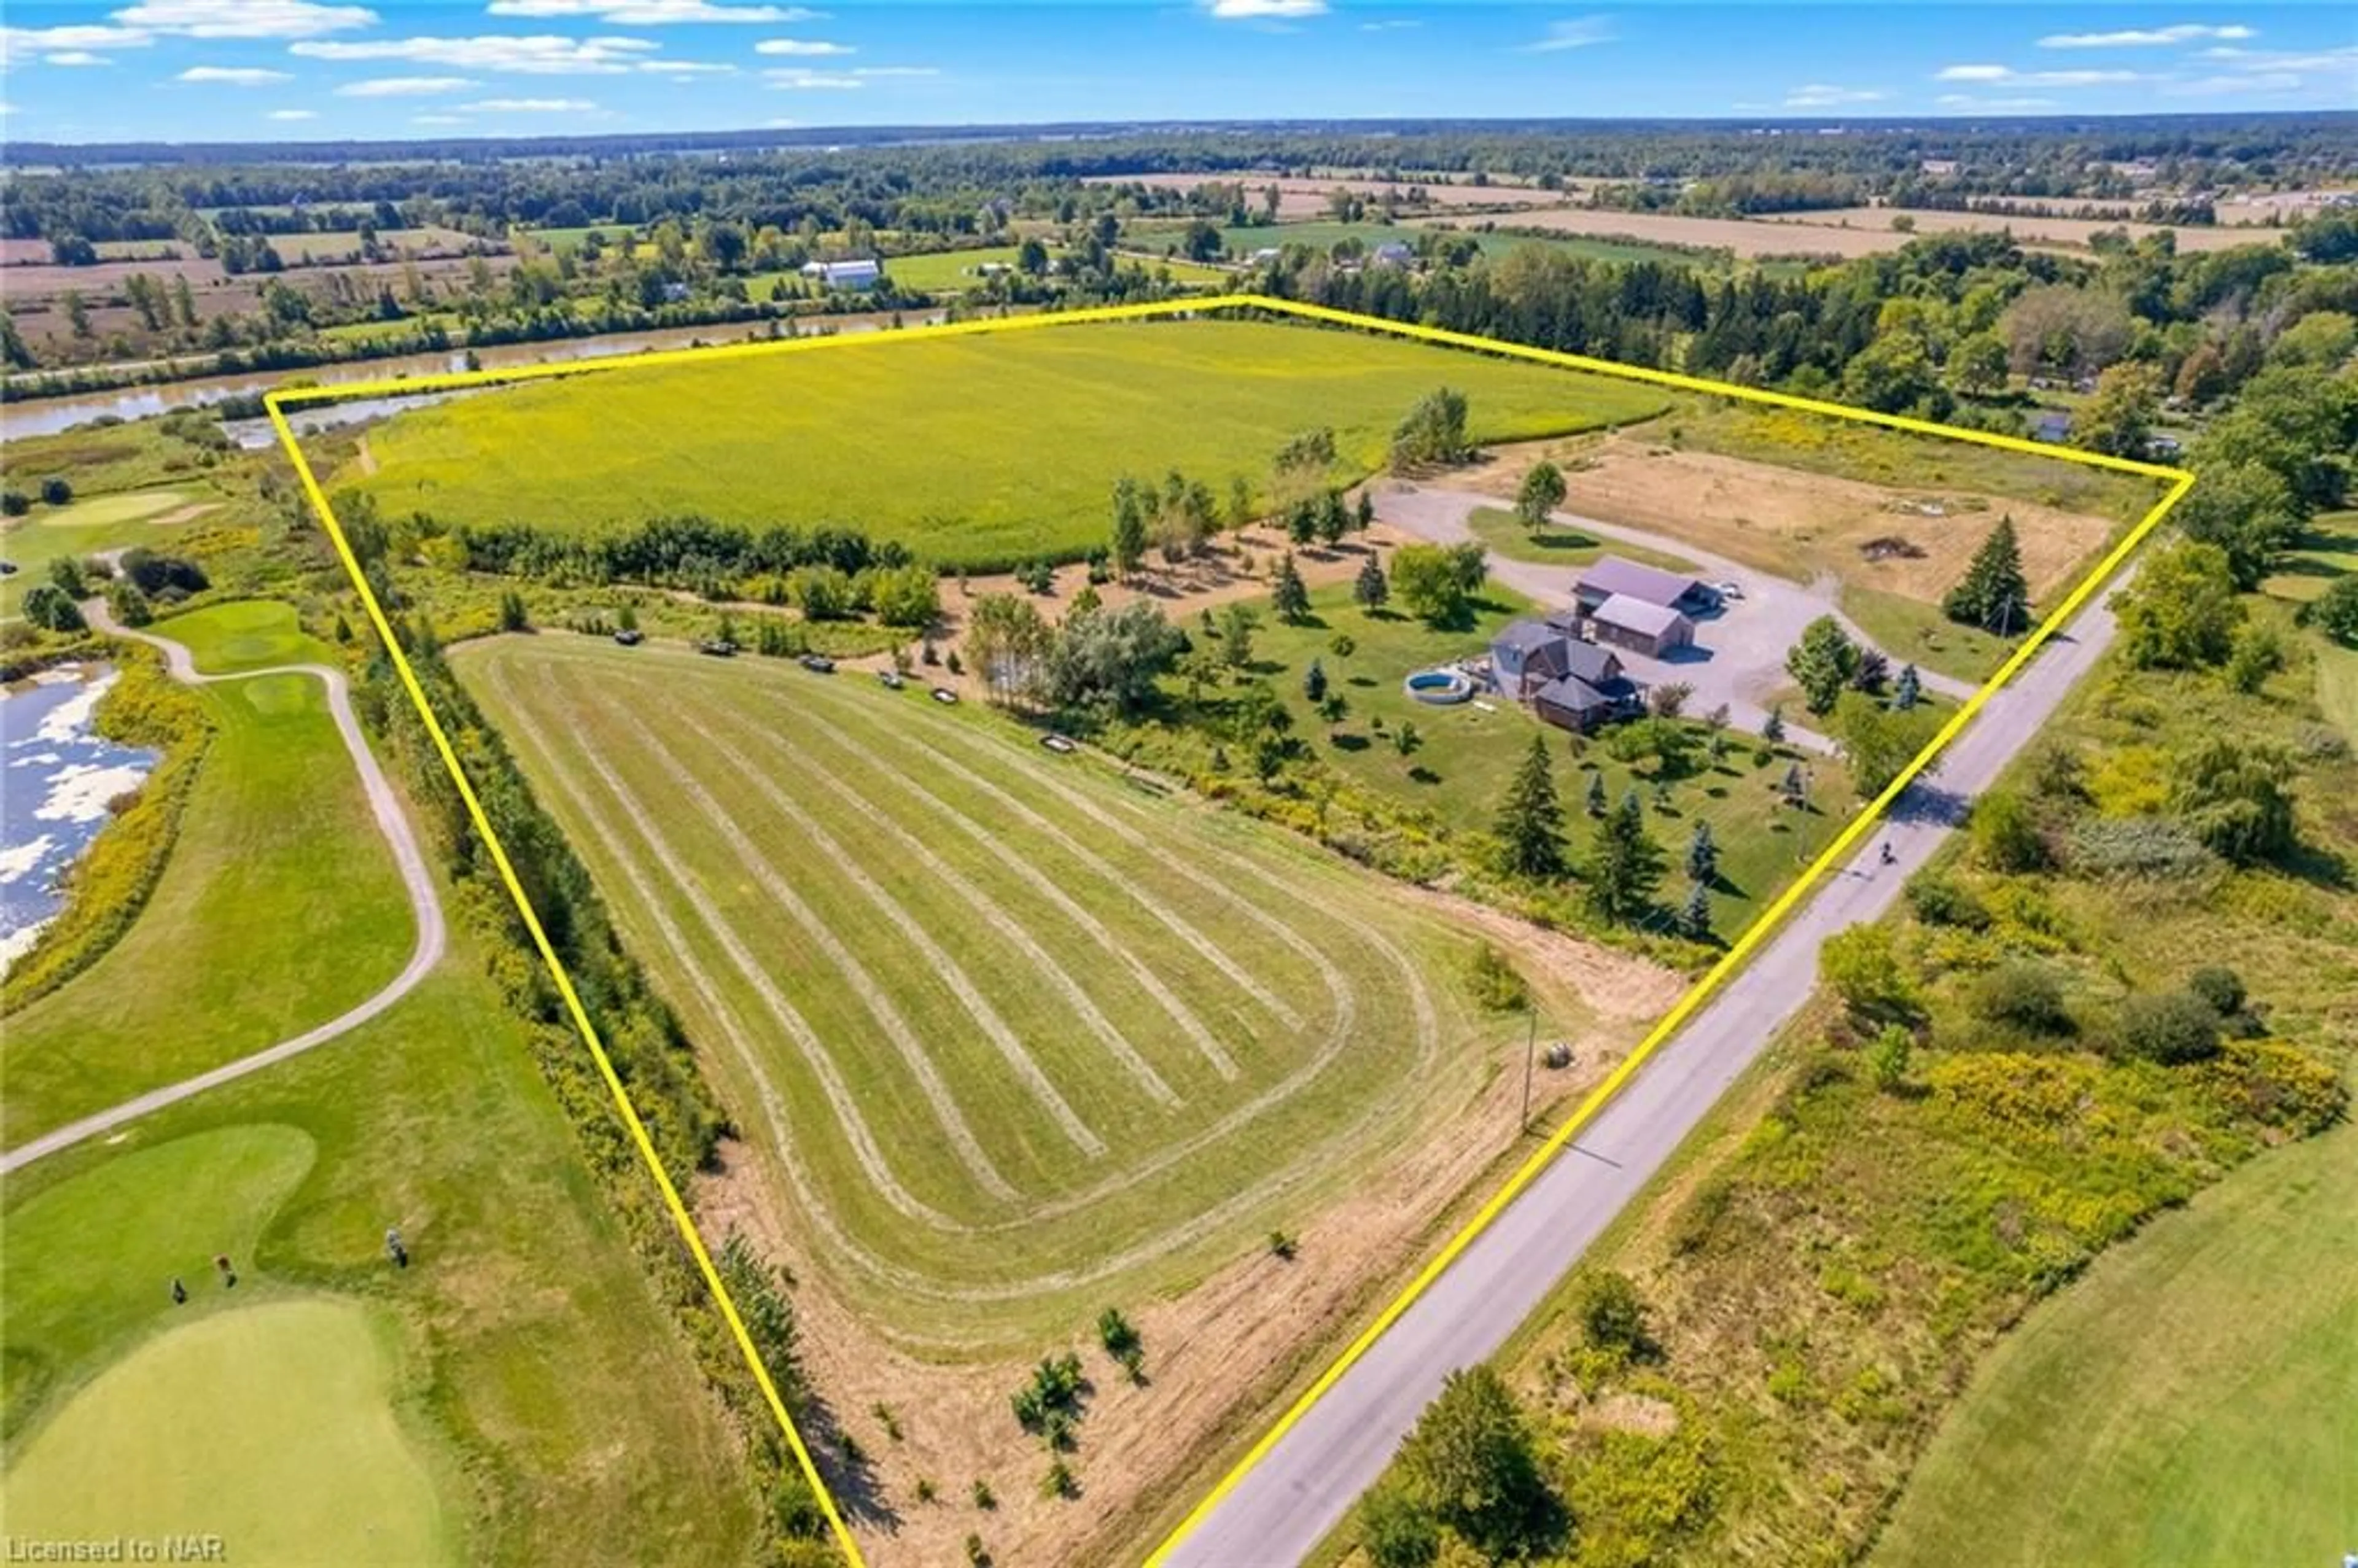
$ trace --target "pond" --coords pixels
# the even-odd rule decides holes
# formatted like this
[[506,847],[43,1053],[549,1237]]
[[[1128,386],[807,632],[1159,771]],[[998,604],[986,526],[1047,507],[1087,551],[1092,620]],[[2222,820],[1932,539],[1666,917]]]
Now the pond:
[[59,883],[110,818],[109,803],[138,787],[157,762],[157,753],[115,743],[96,733],[94,717],[98,702],[118,676],[108,665],[72,665],[53,669],[0,693],[0,972],[26,951],[63,904]]

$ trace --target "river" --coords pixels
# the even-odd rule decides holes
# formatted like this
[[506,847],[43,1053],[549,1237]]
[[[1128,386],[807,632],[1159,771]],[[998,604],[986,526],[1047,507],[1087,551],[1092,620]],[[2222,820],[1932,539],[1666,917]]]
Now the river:
[[[104,416],[133,420],[256,393],[297,378],[328,385],[447,373],[467,368],[465,350],[184,380],[112,392],[21,401],[0,407],[0,433],[12,440],[50,435]],[[482,347],[473,351],[481,368],[586,360],[665,349],[766,339],[771,321],[729,323]],[[889,326],[891,315],[807,316],[797,322],[803,333],[873,331]],[[233,422],[232,437],[249,446],[269,444],[267,421]],[[932,324],[946,318],[939,310],[903,315],[907,325]]]
[[157,753],[118,744],[96,733],[94,716],[98,702],[118,676],[109,665],[68,665],[50,670],[0,693],[0,971],[24,952],[64,904],[59,882],[110,819],[109,803],[135,789],[156,765]]

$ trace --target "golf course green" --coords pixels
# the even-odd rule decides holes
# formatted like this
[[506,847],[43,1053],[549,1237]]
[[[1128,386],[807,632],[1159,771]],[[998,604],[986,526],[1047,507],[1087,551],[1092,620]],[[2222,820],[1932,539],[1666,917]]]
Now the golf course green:
[[399,1426],[393,1405],[397,1352],[384,1315],[351,1301],[290,1298],[211,1313],[149,1340],[82,1389],[36,1436],[0,1488],[11,1530],[21,1538],[162,1540],[195,1533],[220,1538],[228,1560],[240,1564],[427,1564],[459,1560],[426,1467]]

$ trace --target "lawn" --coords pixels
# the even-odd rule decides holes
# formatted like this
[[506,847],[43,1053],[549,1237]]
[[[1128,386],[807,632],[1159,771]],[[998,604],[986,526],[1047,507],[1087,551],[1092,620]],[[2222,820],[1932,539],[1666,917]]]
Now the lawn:
[[1051,756],[990,714],[784,665],[546,634],[466,644],[453,662],[590,867],[625,933],[686,1022],[810,1238],[809,1253],[887,1337],[944,1356],[1030,1351],[1104,1305],[1177,1289],[1347,1187],[1381,1152],[1405,1147],[1479,1087],[1488,1034],[1458,995],[1466,943],[1385,884],[1260,823],[1127,785],[1093,761]]
[[[224,1533],[235,1562],[743,1563],[755,1552],[756,1513],[739,1444],[586,1171],[526,1041],[486,976],[485,956],[460,932],[448,963],[392,1011],[331,1045],[141,1121],[122,1137],[55,1154],[7,1179],[0,1365],[5,1367],[6,1509],[12,1527],[102,1535],[152,1527]],[[400,1225],[413,1262],[395,1273],[380,1250],[385,1226]],[[231,1257],[240,1281],[222,1290],[210,1260]],[[178,1275],[192,1298],[176,1308],[167,1290]]]
[[[0,1065],[9,1086],[0,1122],[7,1145],[251,1052],[333,1017],[383,986],[398,970],[415,935],[411,912],[315,676],[277,674],[202,688],[216,727],[170,855],[145,912],[125,936],[72,982],[8,1016],[0,1033]],[[240,668],[328,654],[297,635],[287,606],[227,605],[157,623],[159,634],[187,637],[200,656]]]
[[1384,461],[1392,427],[1419,397],[1445,384],[1466,391],[1476,440],[1527,438],[1642,418],[1662,403],[1655,392],[1612,381],[1388,339],[1256,322],[1200,321],[1076,327],[973,338],[866,344],[868,352],[844,352],[849,339],[810,340],[806,351],[652,367],[628,366],[402,415],[372,435],[376,476],[348,475],[396,514],[420,508],[447,522],[504,523],[527,517],[542,527],[593,533],[687,512],[746,524],[850,525],[950,566],[1079,552],[1106,539],[1112,482],[1125,473],[1155,479],[1175,466],[1225,495],[1233,478],[1264,488],[1276,449],[1303,427],[1323,423],[1336,432],[1338,481],[1368,472]]
[[2297,601],[2305,601],[2318,597],[2336,579],[2358,571],[2358,511],[2324,514],[2313,519],[2303,537],[2262,586],[2271,595]]
[[1587,565],[1607,554],[1674,571],[1702,575],[1702,568],[1674,555],[1617,541],[1607,544],[1577,530],[1553,524],[1537,532],[1529,529],[1512,511],[1497,507],[1479,507],[1467,517],[1468,527],[1490,553],[1509,559],[1549,566]]
[[2264,1155],[2097,1265],[2082,1283],[2035,1311],[1990,1357],[1923,1458],[1870,1561],[1879,1568],[1913,1568],[1968,1561],[1989,1567],[2070,1563],[2086,1568],[2161,1568],[2234,1563],[2330,1563],[2352,1547],[2358,1513],[2358,1209],[2347,1198],[2358,1178],[2358,1129],[2344,1125],[2300,1145]]
[[2019,642],[1950,620],[1938,607],[1905,595],[1846,582],[1842,589],[1842,611],[1898,665],[1909,663],[1963,680],[1983,681],[1993,676]]
[[[1764,767],[1752,761],[1756,738],[1739,735],[1721,765],[1704,764],[1697,743],[1699,773],[1671,784],[1666,806],[1653,795],[1651,761],[1634,768],[1610,755],[1610,729],[1574,744],[1567,732],[1540,723],[1516,703],[1491,697],[1446,707],[1409,697],[1401,684],[1407,673],[1484,652],[1496,631],[1531,608],[1494,583],[1470,625],[1441,633],[1397,612],[1370,615],[1351,604],[1347,588],[1314,592],[1312,622],[1291,627],[1267,617],[1254,638],[1256,674],[1267,678],[1294,715],[1293,733],[1307,740],[1317,758],[1369,792],[1426,813],[1451,833],[1489,832],[1510,778],[1537,734],[1547,741],[1574,849],[1585,847],[1592,827],[1585,811],[1592,775],[1603,778],[1608,802],[1617,803],[1635,784],[1647,803],[1650,829],[1670,862],[1663,897],[1673,904],[1683,896],[1683,856],[1696,819],[1708,820],[1720,850],[1720,881],[1714,897],[1715,931],[1737,933],[1838,830],[1851,796],[1841,763],[1812,758],[1813,808],[1805,814],[1778,804],[1774,793],[1791,759],[1780,752]],[[1303,674],[1314,657],[1348,706],[1341,723],[1328,723],[1303,693]],[[1421,743],[1404,757],[1393,743],[1403,725],[1412,725]],[[1338,634],[1352,640],[1347,657],[1333,651]]]

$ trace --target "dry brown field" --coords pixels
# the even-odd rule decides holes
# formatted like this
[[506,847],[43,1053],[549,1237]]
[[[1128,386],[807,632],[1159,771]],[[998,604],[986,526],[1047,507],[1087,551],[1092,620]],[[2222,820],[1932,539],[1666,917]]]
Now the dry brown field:
[[2169,232],[2180,251],[2209,251],[2268,241],[2269,236],[2234,229],[2195,225],[2175,226],[2102,222],[2089,219],[2023,217],[1994,212],[1910,210],[1887,207],[1859,207],[1798,213],[1769,215],[1755,222],[1790,229],[1849,228],[1888,232],[1899,217],[1912,218],[1915,233],[2009,231],[2017,240],[2084,247],[2094,233],[2126,230],[2134,239]]

